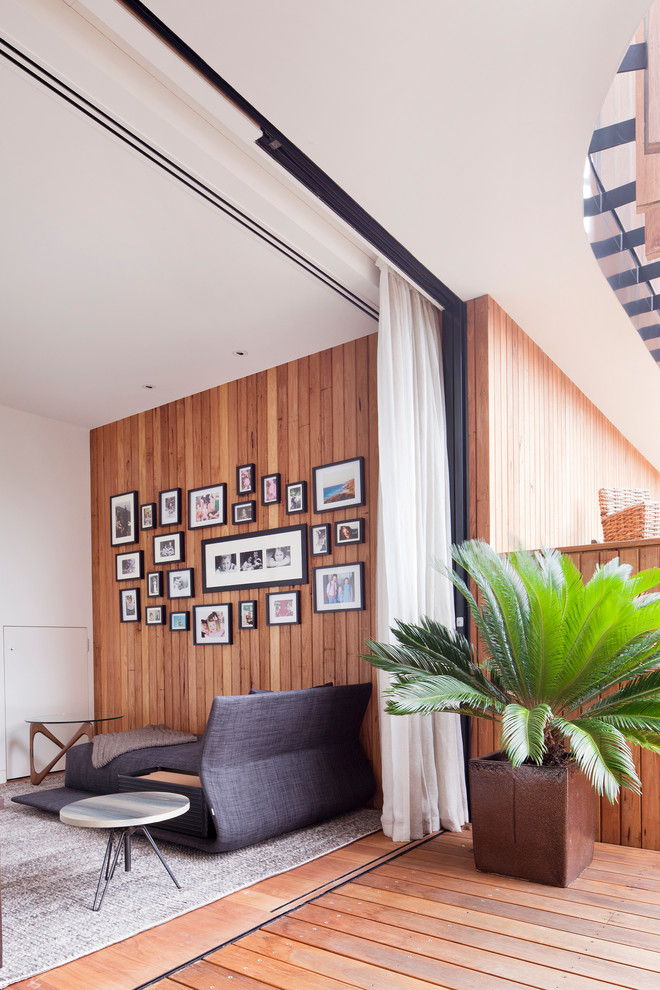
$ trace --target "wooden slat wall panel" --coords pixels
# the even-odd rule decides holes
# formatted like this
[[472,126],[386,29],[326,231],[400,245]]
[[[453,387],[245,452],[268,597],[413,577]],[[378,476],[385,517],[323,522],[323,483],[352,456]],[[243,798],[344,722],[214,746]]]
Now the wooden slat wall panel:
[[489,296],[468,303],[470,381],[475,393],[470,405],[471,485],[473,535],[490,541],[497,550],[505,552],[519,544],[524,547],[586,544],[603,538],[598,502],[599,487],[645,488],[660,498],[660,474],[527,336]]
[[[337,684],[376,680],[373,668],[359,657],[365,638],[375,635],[376,523],[378,467],[376,391],[376,334],[169,404],[91,431],[95,710],[122,711],[125,716],[118,730],[160,722],[199,733],[203,730],[214,694],[245,694],[251,686],[276,690],[307,687],[330,680]],[[127,548],[110,547],[109,498],[120,492],[138,489],[140,503],[157,501],[159,491],[181,486],[185,521],[170,531],[185,529],[185,565],[195,568],[196,597],[176,604],[192,611],[193,605],[216,601],[233,603],[234,644],[230,646],[193,646],[192,633],[171,633],[167,627],[119,623],[119,585],[115,580],[115,553]],[[293,627],[267,627],[264,589],[204,596],[201,592],[201,541],[210,536],[308,523],[333,522],[357,516],[365,518],[365,544],[335,549],[330,557],[310,558],[310,584],[300,586],[302,623]],[[365,458],[367,504],[360,508],[313,515],[312,467],[361,455]],[[318,614],[313,613],[311,567],[354,560],[365,561],[366,610],[352,613]],[[283,500],[279,506],[262,507],[257,492],[257,522],[235,529],[231,524],[231,503],[236,501],[235,465],[255,462],[258,483],[262,474],[281,472]],[[228,486],[228,526],[187,531],[187,490],[224,481]],[[283,485],[303,478],[308,484],[308,514],[286,516]],[[376,704],[372,701],[363,728],[364,744],[378,777],[380,765]],[[250,598],[258,600],[258,630],[238,630],[237,602]],[[153,569],[152,531],[139,533],[147,570]],[[140,581],[143,611],[146,603],[146,581]],[[149,602],[170,607],[166,598]]]

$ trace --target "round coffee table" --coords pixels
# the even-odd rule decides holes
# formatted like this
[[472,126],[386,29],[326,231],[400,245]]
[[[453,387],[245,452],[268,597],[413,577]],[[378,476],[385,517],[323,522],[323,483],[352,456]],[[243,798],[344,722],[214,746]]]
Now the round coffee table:
[[145,835],[178,889],[179,884],[146,826],[164,821],[178,816],[189,810],[190,804],[189,799],[183,795],[161,791],[135,791],[92,796],[64,806],[60,811],[60,820],[67,825],[89,828],[110,828],[110,832],[99,877],[92,910],[99,910],[118,861],[120,850],[124,849],[124,867],[126,871],[131,871],[131,836],[139,831]]

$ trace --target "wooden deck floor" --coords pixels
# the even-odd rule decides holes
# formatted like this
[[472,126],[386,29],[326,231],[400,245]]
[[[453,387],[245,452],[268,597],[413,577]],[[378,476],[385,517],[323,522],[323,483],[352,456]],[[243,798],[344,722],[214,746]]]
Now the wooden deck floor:
[[[238,990],[344,990],[348,987],[417,990],[433,986],[464,990],[519,990],[523,987],[571,990],[610,990],[619,986],[632,990],[660,990],[660,852],[597,844],[593,866],[568,888],[552,888],[476,872],[474,867],[469,833],[436,836],[384,863],[368,864],[393,845],[379,834],[308,865],[305,878],[296,871],[265,882],[211,906],[187,916],[178,934],[172,928],[162,942],[191,932],[197,915],[217,945],[226,937],[235,941],[153,984],[154,990],[216,990],[224,986]],[[31,990],[75,990],[138,987],[145,960],[133,939],[95,955],[102,970],[90,966],[91,956],[54,972],[49,978],[14,985]],[[328,868],[339,874],[367,865],[367,871],[318,896],[308,894],[317,881],[326,882]],[[108,968],[120,964],[122,978],[115,984],[107,982]],[[290,896],[301,896],[300,882],[306,884],[305,904],[285,904]],[[264,925],[263,918],[273,912],[279,916]],[[241,923],[246,934],[236,939]]]

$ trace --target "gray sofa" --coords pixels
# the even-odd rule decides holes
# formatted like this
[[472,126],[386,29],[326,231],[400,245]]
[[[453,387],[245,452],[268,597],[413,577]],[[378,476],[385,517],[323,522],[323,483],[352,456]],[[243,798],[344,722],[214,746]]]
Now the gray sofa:
[[214,698],[204,734],[195,742],[138,750],[119,755],[103,768],[93,768],[91,760],[92,743],[77,745],[67,753],[64,787],[36,791],[12,798],[16,802],[59,813],[64,805],[96,793],[109,793],[121,790],[119,779],[146,769],[163,768],[199,775],[211,825],[208,836],[184,834],[162,827],[152,829],[155,837],[212,852],[230,851],[352,810],[367,803],[376,789],[373,774],[359,741],[359,731],[371,693],[371,683]]

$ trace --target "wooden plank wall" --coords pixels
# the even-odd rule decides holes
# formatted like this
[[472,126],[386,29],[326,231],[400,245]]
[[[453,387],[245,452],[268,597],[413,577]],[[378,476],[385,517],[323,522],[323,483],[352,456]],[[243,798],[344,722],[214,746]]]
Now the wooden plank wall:
[[470,533],[490,542],[503,553],[519,544],[524,547],[576,545],[603,539],[598,502],[599,487],[645,488],[660,498],[660,474],[489,296],[468,302],[468,348],[471,505]]
[[[366,638],[375,633],[377,479],[376,334],[186,398],[92,431],[91,441],[95,711],[121,711],[125,716],[117,730],[157,723],[201,733],[214,695],[246,694],[252,686],[276,690],[297,689],[330,681],[341,684],[372,680],[376,672],[358,657]],[[301,625],[279,627],[266,625],[265,590],[257,589],[202,595],[201,542],[204,538],[308,523],[328,523],[357,516],[365,518],[365,544],[333,549],[330,556],[309,558],[310,567],[359,560],[365,562],[366,610],[314,615],[311,582],[301,587]],[[177,608],[192,610],[193,604],[233,603],[234,645],[193,646],[192,633],[173,633],[167,628],[119,622],[119,585],[115,580],[115,553],[138,547],[110,547],[109,499],[112,495],[137,489],[140,503],[157,501],[159,491],[181,486],[184,505],[183,525],[139,533],[147,570],[153,569],[153,534],[185,529],[185,564],[195,569],[196,598],[177,601]],[[284,505],[262,507],[257,493],[257,522],[236,528],[231,525],[231,503],[236,501],[235,466],[255,462],[258,483],[261,475],[280,472],[282,484],[307,479],[309,511],[304,515],[287,516]],[[365,458],[366,503],[363,507],[313,515],[312,467],[361,455]],[[226,481],[229,525],[187,531],[187,490]],[[363,726],[363,743],[378,775],[380,764],[376,705],[373,700]],[[258,600],[258,630],[238,630],[237,602],[254,598]],[[149,599],[149,604],[164,604],[169,613],[168,599]],[[144,617],[146,581],[140,581]]]

